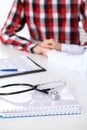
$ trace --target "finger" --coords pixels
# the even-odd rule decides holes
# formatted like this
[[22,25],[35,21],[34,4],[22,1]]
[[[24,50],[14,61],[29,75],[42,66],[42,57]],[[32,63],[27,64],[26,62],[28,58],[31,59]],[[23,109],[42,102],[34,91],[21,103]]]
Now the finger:
[[48,48],[52,48],[52,46],[54,43],[52,39],[47,39],[45,40],[41,43],[42,48],[43,47]]

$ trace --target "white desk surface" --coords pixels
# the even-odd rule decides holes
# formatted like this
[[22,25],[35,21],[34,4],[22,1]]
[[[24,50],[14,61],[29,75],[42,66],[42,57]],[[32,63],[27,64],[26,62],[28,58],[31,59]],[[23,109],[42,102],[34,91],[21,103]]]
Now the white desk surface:
[[67,81],[69,82],[82,108],[83,113],[79,115],[53,116],[48,116],[36,117],[20,118],[0,119],[0,130],[30,130],[28,129],[35,130],[42,130],[40,129],[49,130],[87,130],[87,75],[80,73],[72,72],[69,70],[67,70],[52,63],[50,63],[46,57],[39,55],[26,53],[19,51],[16,50],[5,45],[1,45],[0,43],[0,59],[7,57],[16,56],[26,54],[39,64],[46,68],[47,70],[48,71],[44,72],[23,75],[19,76],[15,76],[7,78],[1,78],[0,81],[0,85],[9,84],[7,83],[12,83],[17,82],[15,83],[22,82],[34,84],[42,83],[50,81],[60,80]]

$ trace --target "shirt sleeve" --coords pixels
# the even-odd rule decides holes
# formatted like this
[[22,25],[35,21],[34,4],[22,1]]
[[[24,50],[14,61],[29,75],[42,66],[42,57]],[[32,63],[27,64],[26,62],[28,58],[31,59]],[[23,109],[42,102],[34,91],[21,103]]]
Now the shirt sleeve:
[[80,8],[81,18],[83,25],[84,30],[87,32],[87,0],[81,0]]
[[2,43],[14,46],[18,49],[21,50],[28,51],[28,53],[35,44],[32,40],[31,42],[30,40],[25,38],[18,35],[17,36],[17,32],[18,32],[23,29],[24,26],[26,22],[25,18],[24,11],[23,1],[21,0],[14,0],[13,4],[12,5],[11,9],[9,13],[6,21],[2,29],[1,30],[1,37],[0,35],[1,41]]
[[62,44],[62,51],[61,49],[62,52],[74,55],[79,55],[84,53],[86,49],[86,47],[84,46],[76,45],[72,45]]

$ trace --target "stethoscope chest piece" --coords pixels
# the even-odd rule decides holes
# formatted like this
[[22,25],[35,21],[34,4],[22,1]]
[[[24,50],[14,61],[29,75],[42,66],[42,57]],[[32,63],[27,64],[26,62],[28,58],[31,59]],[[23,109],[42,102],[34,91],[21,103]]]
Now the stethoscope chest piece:
[[59,92],[55,90],[52,90],[48,92],[49,98],[53,100],[59,100],[60,98]]

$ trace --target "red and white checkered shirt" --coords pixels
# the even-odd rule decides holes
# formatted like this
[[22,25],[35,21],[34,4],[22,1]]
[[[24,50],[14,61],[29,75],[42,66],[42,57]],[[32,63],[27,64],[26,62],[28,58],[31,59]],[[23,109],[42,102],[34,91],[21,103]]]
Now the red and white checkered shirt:
[[[39,41],[43,41],[44,39],[48,39],[52,38],[59,42],[60,43],[72,44],[76,44],[78,45],[80,44],[79,27],[79,20],[82,20],[84,28],[87,32],[87,0],[14,0],[14,2],[7,18],[6,22],[3,27],[1,31],[1,41],[6,44],[10,44],[14,45],[22,50],[29,51],[31,47],[32,47]],[[25,23],[27,23],[30,35],[30,39],[27,39],[19,36],[18,37],[17,32],[24,28]]]

